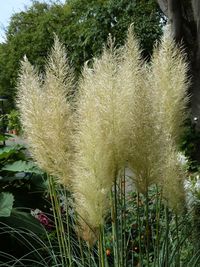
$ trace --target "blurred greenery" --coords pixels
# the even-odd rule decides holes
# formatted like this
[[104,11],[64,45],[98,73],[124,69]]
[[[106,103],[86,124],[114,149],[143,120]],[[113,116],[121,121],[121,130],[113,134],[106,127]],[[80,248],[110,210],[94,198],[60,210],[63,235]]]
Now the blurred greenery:
[[18,111],[14,109],[9,112],[11,113],[6,114],[6,118],[8,129],[9,130],[15,130],[19,133],[21,129],[20,119],[20,115]]
[[14,14],[6,31],[6,38],[5,42],[0,44],[0,94],[8,96],[9,100],[7,110],[11,109],[14,105],[16,81],[21,60],[25,54],[33,65],[37,66],[42,70],[49,50],[53,42],[53,33],[56,33],[60,39],[65,44],[68,54],[69,60],[78,76],[85,61],[91,60],[93,56],[98,56],[106,42],[109,34],[112,35],[118,45],[123,45],[125,38],[127,29],[131,23],[134,23],[135,31],[141,42],[141,46],[143,50],[144,57],[148,58],[152,51],[154,42],[159,39],[161,32],[161,15],[155,0],[135,0],[131,1],[127,0],[69,0],[64,4],[57,2],[53,2],[49,4],[33,1],[32,6],[24,11]]
[[196,130],[196,124],[194,123],[189,119],[185,122],[185,131],[182,137],[180,148],[184,153],[186,157],[187,157],[189,161],[188,168],[190,171],[195,172],[199,170],[200,168],[200,156],[199,152],[200,142],[200,132],[197,128]]
[[[23,255],[30,250],[25,243],[22,246],[23,241],[19,233],[20,229],[23,229],[23,238],[25,239],[26,243],[33,242],[34,236],[36,234],[44,235],[45,233],[43,228],[39,221],[30,214],[31,209],[42,207],[47,204],[44,198],[44,192],[46,192],[47,186],[43,172],[37,168],[35,164],[28,159],[26,153],[26,149],[23,145],[12,144],[14,145],[5,146],[0,148],[0,233],[1,237],[0,252],[0,261],[3,254],[8,252],[14,255]],[[10,135],[0,136],[0,140],[7,140],[11,137]]]

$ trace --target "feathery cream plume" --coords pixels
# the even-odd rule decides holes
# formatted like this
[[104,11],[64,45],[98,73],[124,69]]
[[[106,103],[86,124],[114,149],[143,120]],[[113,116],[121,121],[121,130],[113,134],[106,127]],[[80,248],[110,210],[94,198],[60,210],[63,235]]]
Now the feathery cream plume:
[[59,42],[57,37],[55,37],[54,46],[48,60],[46,68],[46,76],[42,79],[40,79],[37,73],[25,57],[22,63],[21,71],[18,83],[18,95],[17,104],[21,113],[21,121],[30,146],[31,151],[34,158],[42,169],[43,169],[53,176],[57,177],[59,182],[69,186],[71,170],[71,159],[73,151],[71,140],[73,128],[72,108],[71,105],[67,99],[70,95],[73,87],[73,76],[66,62],[66,58],[64,48]]
[[149,71],[148,67],[141,59],[141,54],[137,40],[134,35],[132,27],[130,27],[127,40],[123,52],[123,60],[120,66],[121,68],[118,79],[124,91],[129,93],[129,101],[126,102],[127,109],[127,113],[126,115],[129,121],[128,138],[127,143],[129,144],[128,149],[128,158],[129,166],[133,171],[134,174],[133,179],[138,190],[144,193],[148,190],[148,187],[158,179],[160,167],[159,165],[160,153],[161,148],[159,142],[160,137],[157,133],[156,124],[156,115],[154,111],[154,107],[152,104],[152,93],[148,81],[148,75]]
[[120,58],[118,52],[113,47],[112,42],[109,50],[105,50],[101,58],[94,60],[93,69],[88,68],[86,64],[83,74],[83,78],[80,87],[80,92],[78,105],[76,145],[77,153],[76,157],[74,185],[76,205],[79,214],[83,221],[87,222],[90,228],[97,230],[102,223],[109,207],[109,199],[108,195],[117,176],[119,169],[126,164],[126,147],[128,143],[130,123],[129,118],[128,103],[130,101],[130,90],[126,91],[127,87],[121,87],[118,80],[119,64]]
[[161,175],[161,180],[160,185],[162,186],[163,196],[167,201],[168,205],[176,212],[183,210],[185,203],[185,198],[184,183],[186,176],[185,169],[184,171],[183,167],[178,158],[178,154],[177,150],[173,147],[168,146],[168,150],[162,152],[165,156],[165,163],[163,166],[163,172]]
[[184,122],[188,115],[187,107],[188,99],[189,99],[187,90],[189,85],[187,74],[188,66],[185,60],[183,51],[177,48],[174,41],[169,33],[166,32],[159,47],[155,50],[152,61],[152,71],[149,79],[154,97],[153,100],[154,108],[158,116],[158,132],[163,137],[161,143],[163,160],[161,161],[162,171],[159,182],[163,188],[163,195],[167,198],[169,203],[173,208],[178,209],[183,203],[183,182],[185,178],[185,174],[178,161],[178,151],[177,145],[179,144],[180,138],[184,130]]
[[[141,192],[146,193],[150,184],[158,183],[162,185],[164,189],[166,197],[172,195],[169,190],[171,185],[172,192],[178,191],[174,196],[178,197],[182,200],[183,187],[180,178],[184,179],[184,173],[179,166],[176,153],[177,149],[176,147],[179,137],[183,130],[183,124],[186,117],[186,106],[188,99],[186,90],[188,85],[187,78],[187,66],[180,51],[175,46],[169,34],[163,38],[161,47],[154,53],[154,57],[151,65],[144,64],[140,59],[140,53],[137,42],[130,27],[127,41],[125,45],[123,60],[120,75],[121,86],[130,88],[132,91],[131,101],[129,102],[132,106],[127,109],[131,114],[129,119],[131,127],[129,130],[130,139],[129,164],[134,174],[133,178],[137,188]],[[175,202],[172,197],[169,201],[171,206],[176,207]],[[179,77],[176,77],[177,72]]]
[[185,59],[184,51],[176,46],[175,42],[172,38],[167,29],[161,41],[161,43],[158,47],[154,52],[152,62],[152,74],[151,78],[153,94],[155,95],[154,100],[155,109],[157,109],[157,113],[159,114],[160,124],[165,129],[169,136],[169,138],[172,138],[177,146],[184,131],[184,124],[185,120],[188,116],[188,111],[186,111],[187,105],[189,100],[188,93],[189,80],[187,75],[188,69],[188,65]]

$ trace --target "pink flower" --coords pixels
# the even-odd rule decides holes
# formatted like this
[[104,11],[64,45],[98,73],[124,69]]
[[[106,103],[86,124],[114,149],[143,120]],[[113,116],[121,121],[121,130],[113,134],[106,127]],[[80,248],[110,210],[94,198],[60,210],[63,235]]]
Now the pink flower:
[[37,217],[37,218],[40,222],[42,224],[46,226],[48,226],[49,222],[49,221],[48,217],[44,214],[43,213],[39,213]]
[[51,229],[53,226],[51,223],[50,219],[40,210],[38,209],[34,209],[36,210],[32,210],[31,213],[35,218],[39,220],[41,224],[43,224],[46,228]]

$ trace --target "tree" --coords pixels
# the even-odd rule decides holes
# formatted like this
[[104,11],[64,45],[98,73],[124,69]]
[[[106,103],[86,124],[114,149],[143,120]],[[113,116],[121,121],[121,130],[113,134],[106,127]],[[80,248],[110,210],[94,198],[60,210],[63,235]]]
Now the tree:
[[35,2],[32,7],[26,11],[14,14],[11,19],[8,29],[6,33],[6,42],[0,45],[0,93],[9,96],[10,107],[14,105],[15,91],[16,81],[18,76],[18,72],[20,61],[26,53],[30,60],[40,67],[44,64],[45,60],[44,58],[47,54],[48,48],[51,44],[51,40],[47,31],[47,24],[46,15],[49,10],[49,6],[43,3],[43,4]]
[[150,0],[146,1],[138,0],[131,1],[127,0],[68,0],[64,5],[57,2],[50,4],[33,1],[32,6],[23,12],[17,13],[12,16],[11,20],[6,33],[6,42],[0,45],[0,93],[8,95],[12,104],[14,101],[16,80],[18,75],[19,63],[22,58],[26,54],[32,64],[37,65],[40,70],[42,70],[50,48],[53,42],[53,33],[57,34],[59,38],[65,45],[68,52],[68,57],[78,76],[84,63],[89,60],[94,56],[99,56],[110,32],[115,39],[117,45],[122,45],[125,39],[128,26],[133,22],[135,29],[137,35],[141,41],[144,57],[148,58],[151,53],[153,47],[153,43],[158,39],[162,32],[160,22],[160,14],[155,0]]

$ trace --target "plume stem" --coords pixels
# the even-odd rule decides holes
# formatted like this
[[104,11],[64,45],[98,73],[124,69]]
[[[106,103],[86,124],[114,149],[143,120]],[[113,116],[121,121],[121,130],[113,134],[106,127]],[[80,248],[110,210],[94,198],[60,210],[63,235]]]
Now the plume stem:
[[101,225],[99,231],[99,240],[98,245],[99,253],[100,267],[106,267],[105,263],[105,259],[104,246],[104,232],[103,225]]
[[148,188],[145,193],[145,204],[146,208],[145,206],[146,224],[146,245],[147,261],[147,267],[149,267],[149,245],[150,241],[149,239],[150,233],[149,218],[149,201]]

